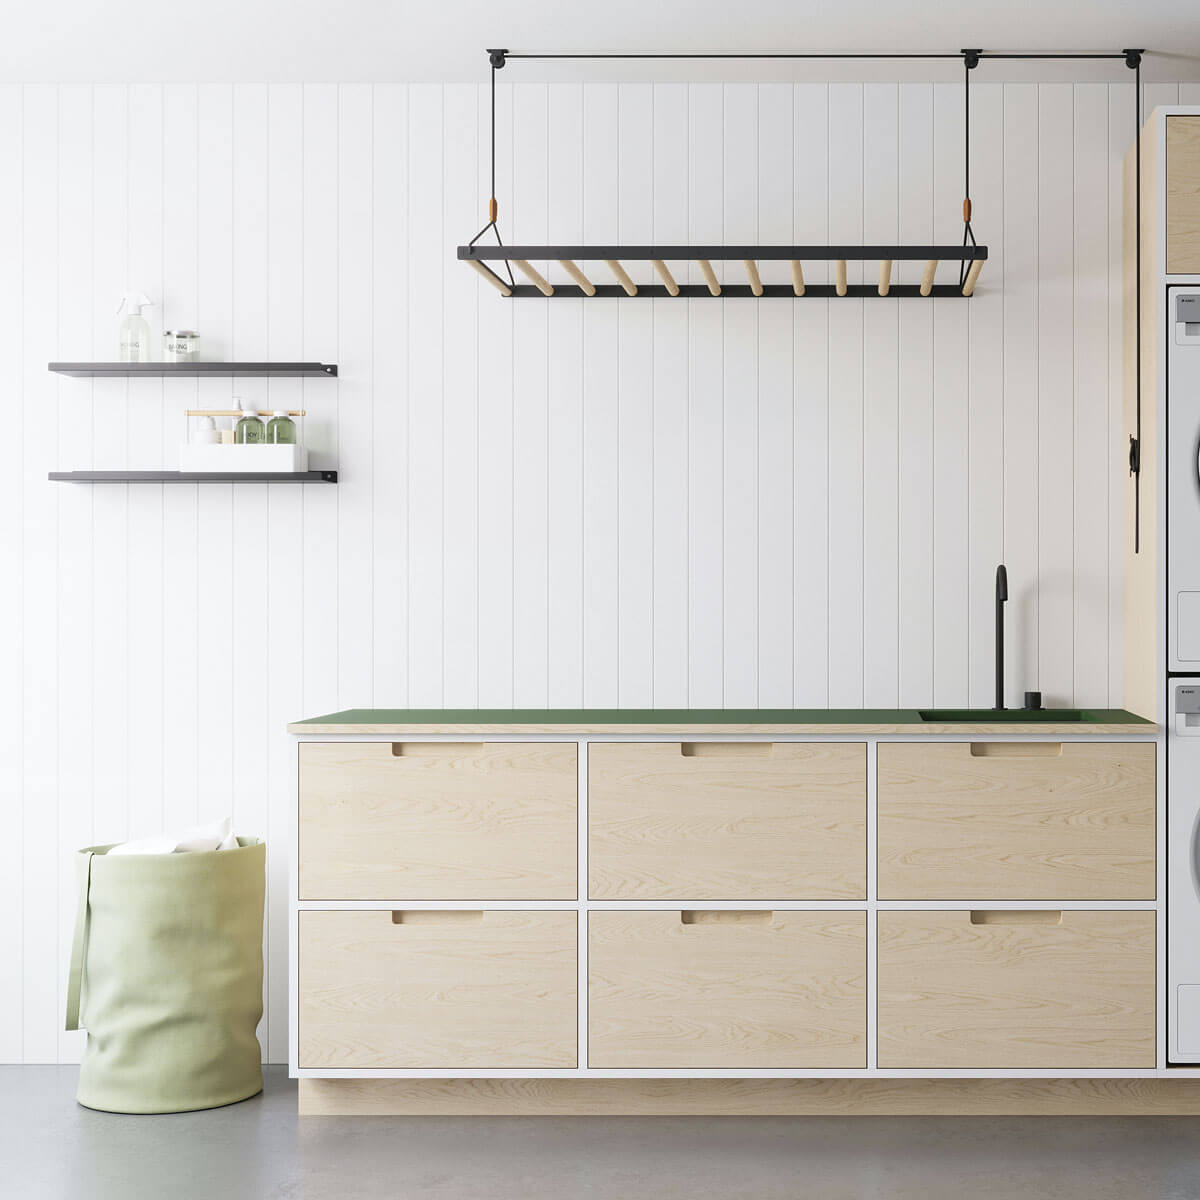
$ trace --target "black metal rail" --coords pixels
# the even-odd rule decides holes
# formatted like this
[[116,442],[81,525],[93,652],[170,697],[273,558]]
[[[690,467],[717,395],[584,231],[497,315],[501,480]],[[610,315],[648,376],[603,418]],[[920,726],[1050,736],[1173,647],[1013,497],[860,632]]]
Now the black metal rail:
[[539,246],[478,244],[458,246],[457,255],[460,260],[498,261],[510,260],[673,261],[691,260],[734,261],[872,261],[987,260],[987,246],[935,245],[784,246],[762,245],[610,245]]

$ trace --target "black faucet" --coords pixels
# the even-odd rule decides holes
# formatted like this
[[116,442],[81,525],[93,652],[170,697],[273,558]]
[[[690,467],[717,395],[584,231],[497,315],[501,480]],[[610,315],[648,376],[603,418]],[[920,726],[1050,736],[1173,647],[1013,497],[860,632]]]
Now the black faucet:
[[1002,563],[996,569],[995,584],[995,710],[1005,709],[1004,696],[1004,605],[1008,598],[1008,585],[1006,567]]

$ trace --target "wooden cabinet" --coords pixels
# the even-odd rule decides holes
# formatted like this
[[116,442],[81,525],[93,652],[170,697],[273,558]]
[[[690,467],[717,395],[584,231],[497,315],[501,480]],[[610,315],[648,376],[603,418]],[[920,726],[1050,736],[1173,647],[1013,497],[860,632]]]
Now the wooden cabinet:
[[577,747],[568,743],[311,742],[300,745],[299,788],[299,895],[301,899],[556,900],[577,898]]
[[[787,1076],[897,1073],[1153,1073],[1156,1069],[1156,742],[1139,726],[1038,728],[1036,743],[1001,728],[913,737],[897,727],[861,734],[733,726],[693,737],[664,725],[661,733],[589,728],[575,742],[531,727],[519,741],[337,740],[317,729],[299,747],[292,1064],[302,1078],[544,1077]],[[445,737],[500,737],[501,733],[448,721]],[[351,736],[405,739],[411,730],[366,727]],[[587,862],[587,892],[582,897],[576,867]]]
[[1155,746],[1150,743],[966,743],[910,742],[878,745],[878,886],[881,899],[1123,900],[1155,898]]
[[457,911],[306,911],[299,913],[299,1067],[304,1068],[463,1068],[571,1068],[577,1064],[577,920],[575,912]]
[[755,911],[592,911],[589,915],[589,1066],[617,1068],[863,1068],[866,1064],[866,916],[864,912]]
[[1155,913],[1140,911],[879,911],[878,916],[878,1059],[880,1068],[947,1069],[1085,1069],[1152,1068],[1155,1064]]
[[1172,274],[1200,274],[1200,116],[1166,116],[1166,196],[1166,272]]
[[606,899],[860,899],[866,895],[866,755],[863,743],[679,742],[597,742],[588,747],[589,889],[591,897]]

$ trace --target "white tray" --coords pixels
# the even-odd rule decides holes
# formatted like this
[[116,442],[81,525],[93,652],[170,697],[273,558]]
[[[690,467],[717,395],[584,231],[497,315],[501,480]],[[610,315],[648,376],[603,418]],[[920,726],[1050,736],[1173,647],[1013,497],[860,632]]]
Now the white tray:
[[288,473],[308,471],[307,453],[304,447],[296,445],[273,445],[261,444],[249,445],[195,444],[186,443],[180,445],[179,466],[181,472],[273,472]]

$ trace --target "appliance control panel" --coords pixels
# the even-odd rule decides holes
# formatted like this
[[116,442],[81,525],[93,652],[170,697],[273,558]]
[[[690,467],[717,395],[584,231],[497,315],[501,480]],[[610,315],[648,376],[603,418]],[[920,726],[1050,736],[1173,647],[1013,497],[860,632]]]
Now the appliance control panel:
[[1200,294],[1190,293],[1183,293],[1174,296],[1174,316],[1175,342],[1179,345],[1200,345]]

